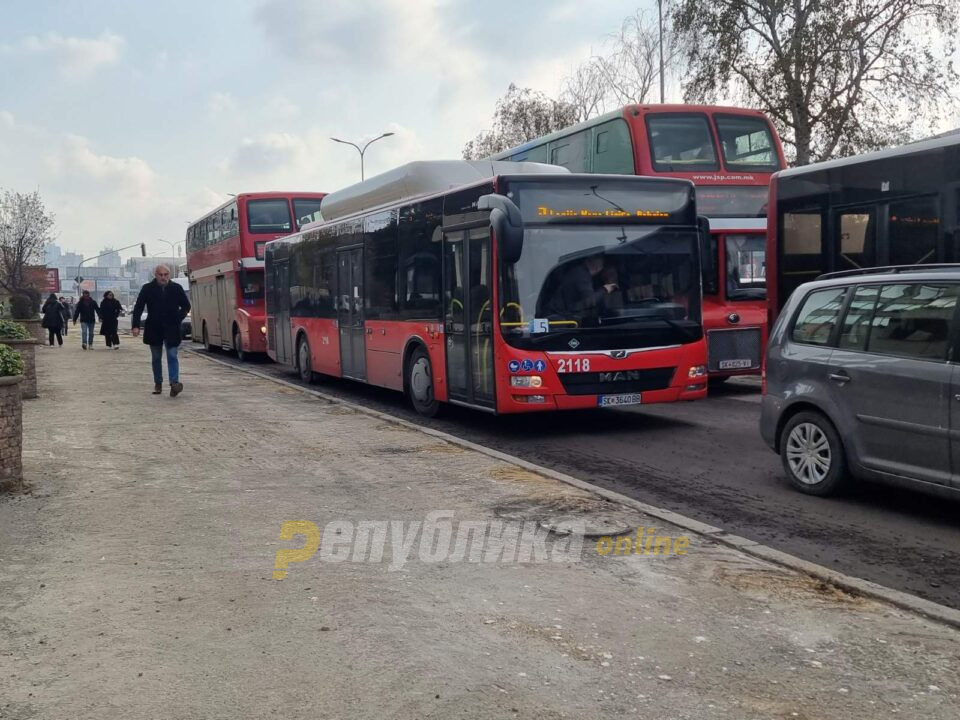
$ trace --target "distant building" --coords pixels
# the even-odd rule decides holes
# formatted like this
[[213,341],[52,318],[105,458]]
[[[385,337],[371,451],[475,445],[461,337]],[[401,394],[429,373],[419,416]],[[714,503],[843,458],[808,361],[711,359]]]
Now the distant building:
[[101,257],[97,261],[97,266],[104,268],[121,268],[123,264],[119,252],[111,248],[105,248],[100,253]]

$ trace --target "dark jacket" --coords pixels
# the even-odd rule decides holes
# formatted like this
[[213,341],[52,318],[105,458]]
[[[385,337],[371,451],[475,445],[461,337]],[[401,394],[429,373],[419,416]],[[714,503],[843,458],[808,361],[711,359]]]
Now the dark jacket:
[[44,305],[42,309],[43,318],[41,323],[43,328],[54,330],[62,329],[64,321],[62,314],[62,307],[58,301],[48,301]]
[[171,281],[163,287],[155,279],[141,287],[132,315],[132,328],[141,328],[141,316],[146,306],[147,317],[144,323],[143,342],[149,345],[159,345],[166,343],[168,347],[179,345],[181,340],[180,323],[189,311],[191,306],[184,290],[180,285]]
[[100,306],[101,326],[99,335],[112,335],[117,333],[118,327],[118,319],[122,310],[122,307],[118,300],[108,298],[103,300]]
[[75,323],[79,317],[81,323],[95,323],[100,313],[99,307],[95,300],[86,295],[80,299],[76,304],[73,317]]
[[59,303],[64,324],[69,323],[71,316],[71,310],[69,304],[64,301]]

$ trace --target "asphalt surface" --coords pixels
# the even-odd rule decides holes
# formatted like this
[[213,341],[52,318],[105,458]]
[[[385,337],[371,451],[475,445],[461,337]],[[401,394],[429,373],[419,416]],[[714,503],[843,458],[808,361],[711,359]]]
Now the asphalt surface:
[[[871,484],[857,484],[842,496],[826,499],[805,496],[791,489],[781,471],[779,458],[764,445],[758,433],[759,384],[751,379],[729,383],[701,402],[522,416],[493,416],[448,405],[438,419],[423,419],[415,413],[401,394],[348,381],[325,377],[316,389],[522,458],[710,524],[833,569],[960,609],[960,503],[901,489]],[[267,360],[254,360],[245,364],[290,382],[301,383],[294,373]],[[214,352],[216,358],[237,363],[233,354]],[[204,354],[199,345],[186,345]]]

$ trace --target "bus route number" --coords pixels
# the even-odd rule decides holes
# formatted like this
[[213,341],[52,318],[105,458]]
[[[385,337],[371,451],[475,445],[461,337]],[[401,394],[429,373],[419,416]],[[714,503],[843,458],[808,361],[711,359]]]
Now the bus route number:
[[589,372],[591,363],[589,358],[573,358],[571,359],[560,359],[558,362],[558,373]]

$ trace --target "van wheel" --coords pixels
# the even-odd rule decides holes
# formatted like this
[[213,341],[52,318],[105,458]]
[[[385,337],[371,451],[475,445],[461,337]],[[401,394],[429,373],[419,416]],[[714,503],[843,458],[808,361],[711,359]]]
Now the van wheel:
[[213,352],[214,348],[209,341],[207,327],[205,321],[202,327],[202,343],[207,351]]
[[798,490],[810,495],[826,496],[837,492],[847,481],[846,461],[842,444],[832,424],[827,418],[817,412],[799,412],[788,421],[781,432],[779,447],[783,466],[791,483]]
[[297,361],[299,377],[304,382],[311,384],[315,383],[317,379],[317,374],[312,371],[310,343],[305,338],[301,338],[298,344]]
[[242,336],[238,328],[234,328],[233,342],[238,361],[245,362],[248,358],[242,347]]
[[406,381],[407,393],[414,408],[422,417],[434,417],[439,413],[440,403],[435,399],[432,366],[428,355],[422,347],[418,347],[413,353],[408,364]]

